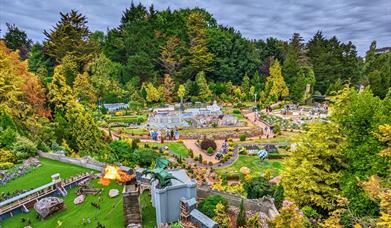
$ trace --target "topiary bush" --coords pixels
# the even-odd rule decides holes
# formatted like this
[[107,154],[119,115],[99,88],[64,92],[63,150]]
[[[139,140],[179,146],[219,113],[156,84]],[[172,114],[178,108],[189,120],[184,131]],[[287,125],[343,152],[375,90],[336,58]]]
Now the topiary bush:
[[245,141],[246,139],[246,135],[245,134],[241,134],[239,137],[240,141]]
[[12,148],[12,152],[17,158],[18,159],[23,159],[27,158],[31,156],[35,156],[37,153],[37,148],[35,144],[32,141],[25,137],[18,137],[16,142],[14,143]]
[[214,149],[211,147],[210,146],[207,150],[207,153],[210,155],[214,153]]
[[201,149],[206,150],[210,147],[214,150],[216,150],[217,146],[214,140],[206,138],[204,138],[201,142],[200,147],[201,145]]
[[235,109],[231,112],[234,114],[241,114],[240,110],[239,109]]

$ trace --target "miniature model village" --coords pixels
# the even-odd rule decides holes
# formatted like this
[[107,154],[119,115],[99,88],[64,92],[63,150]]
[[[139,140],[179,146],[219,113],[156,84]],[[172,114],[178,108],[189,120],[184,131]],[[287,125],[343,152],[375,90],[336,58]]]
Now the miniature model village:
[[[36,1],[0,1],[0,93],[0,228],[300,228],[391,228],[391,47],[379,48],[371,36],[388,36],[379,30],[388,13],[376,13],[377,17],[355,18],[380,8],[384,10],[384,1],[367,1],[371,7],[344,1],[331,0],[324,4],[319,1],[270,1],[270,5],[262,1]],[[201,7],[214,5],[214,14],[225,12],[224,22],[234,21],[246,26],[246,34],[263,34],[250,39],[234,25],[220,24],[211,13]],[[305,8],[305,19],[312,26],[294,26],[292,21],[279,22],[294,15],[290,10]],[[363,30],[367,37],[356,43],[334,36],[347,31],[346,39]],[[291,28],[302,28],[305,40],[296,31],[289,40],[283,24]],[[334,11],[345,15],[347,20],[334,20],[326,18]],[[279,37],[266,37],[269,29],[277,29]],[[325,29],[326,33],[319,31],[311,38],[307,30]],[[370,49],[366,52],[355,46],[364,44]],[[337,6],[343,6],[353,10],[338,10]],[[250,31],[250,26],[259,26],[257,31]],[[240,18],[236,14],[246,14],[252,16]],[[355,29],[364,23],[366,29]],[[129,4],[120,12],[117,8]],[[354,10],[354,17],[347,16]]]
[[[106,222],[113,219],[112,214],[121,219],[113,224],[128,227],[168,227],[172,226],[193,227],[218,227],[219,223],[216,219],[216,205],[208,205],[219,203],[226,208],[228,218],[233,227],[240,210],[244,210],[248,217],[258,217],[266,222],[279,214],[278,209],[282,205],[282,201],[275,202],[275,192],[255,197],[247,197],[245,182],[254,179],[261,178],[271,188],[279,188],[281,162],[291,148],[290,137],[300,132],[300,126],[309,121],[327,119],[327,107],[324,103],[311,106],[281,105],[277,108],[268,107],[258,112],[252,107],[245,109],[237,109],[230,107],[220,107],[215,100],[211,105],[205,104],[177,104],[166,107],[150,109],[145,122],[130,125],[124,122],[110,122],[109,131],[112,138],[117,141],[130,140],[130,144],[135,147],[151,148],[158,155],[148,167],[138,165],[129,167],[116,161],[110,164],[97,161],[89,157],[78,158],[68,157],[63,150],[44,152],[40,150],[37,157],[31,157],[12,170],[1,171],[1,183],[4,187],[25,177],[31,176],[48,166],[60,164],[65,167],[78,167],[74,172],[61,176],[62,170],[53,169],[53,173],[45,173],[42,177],[43,186],[37,184],[13,193],[3,194],[0,206],[1,220],[6,224],[11,221],[25,227],[38,227],[42,224],[56,226],[63,223],[68,213],[72,213],[89,208],[88,212],[73,221],[72,225],[91,227],[112,227]],[[104,104],[113,116],[128,109],[126,104]],[[282,130],[275,131],[273,121],[284,123]],[[144,132],[137,134],[128,133],[134,131]],[[184,106],[194,106],[189,109]]]

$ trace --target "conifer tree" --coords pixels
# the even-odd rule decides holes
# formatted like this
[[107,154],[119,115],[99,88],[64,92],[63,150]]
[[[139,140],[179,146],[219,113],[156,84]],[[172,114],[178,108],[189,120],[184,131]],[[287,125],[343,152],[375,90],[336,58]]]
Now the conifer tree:
[[242,198],[239,210],[239,214],[238,214],[236,223],[237,227],[244,227],[246,224],[246,212],[244,208],[244,203]]
[[169,74],[165,74],[164,76],[164,80],[163,85],[164,83],[164,89],[163,87],[165,101],[168,103],[172,103],[173,99],[175,83],[174,82]]
[[75,95],[80,101],[80,102],[85,104],[90,107],[95,107],[97,100],[96,94],[90,80],[90,77],[87,72],[82,73],[84,74],[78,74],[76,78],[73,86],[73,90]]
[[196,77],[196,82],[198,86],[199,90],[199,92],[198,96],[201,100],[205,102],[210,101],[211,97],[212,97],[212,93],[208,86],[207,81],[205,78],[205,74],[202,71],[198,73]]
[[53,104],[55,109],[62,111],[65,111],[67,103],[72,100],[75,100],[72,89],[71,88],[66,82],[66,80],[62,72],[63,72],[63,68],[60,64],[55,68],[53,77],[51,82],[48,86],[48,94],[49,102]]
[[190,51],[189,49],[190,57],[190,62],[192,67],[196,73],[203,71],[207,72],[211,70],[210,65],[213,59],[213,54],[209,52],[207,45],[208,43],[206,35],[206,26],[205,15],[201,12],[195,12],[191,13],[188,18],[187,22],[188,34],[190,41]]
[[289,91],[287,87],[281,72],[281,69],[280,64],[278,60],[274,60],[270,68],[270,75],[268,76],[266,80],[265,89],[269,102],[275,102],[281,99],[281,97],[289,95]]
[[60,11],[60,21],[54,26],[52,30],[43,32],[46,37],[46,41],[44,43],[45,49],[48,55],[54,59],[58,64],[65,56],[69,54],[73,55],[77,58],[77,62],[82,65],[90,59],[97,48],[94,43],[89,41],[89,37],[91,33],[87,25],[87,18],[81,14],[77,11],[73,10],[65,14]]

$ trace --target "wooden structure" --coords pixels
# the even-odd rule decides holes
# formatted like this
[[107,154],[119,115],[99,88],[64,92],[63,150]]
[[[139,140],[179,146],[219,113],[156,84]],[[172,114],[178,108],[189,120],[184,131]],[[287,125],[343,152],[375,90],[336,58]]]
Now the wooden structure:
[[65,179],[58,182],[52,182],[19,195],[7,200],[0,202],[0,221],[12,216],[18,213],[23,212],[27,213],[34,205],[39,200],[45,197],[56,195],[66,195],[66,189],[69,189],[75,186],[80,182],[94,174],[90,173],[82,173],[82,174]]

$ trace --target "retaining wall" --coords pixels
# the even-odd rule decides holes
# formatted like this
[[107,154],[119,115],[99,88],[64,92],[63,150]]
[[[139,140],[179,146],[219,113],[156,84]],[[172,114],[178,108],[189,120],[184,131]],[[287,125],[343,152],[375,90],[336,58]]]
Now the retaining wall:
[[40,151],[39,150],[38,154],[41,158],[42,157],[67,163],[80,166],[91,169],[101,172],[102,170],[106,165],[105,163],[101,162],[95,161],[89,158],[75,158],[67,157],[64,155],[53,153],[48,153]]

